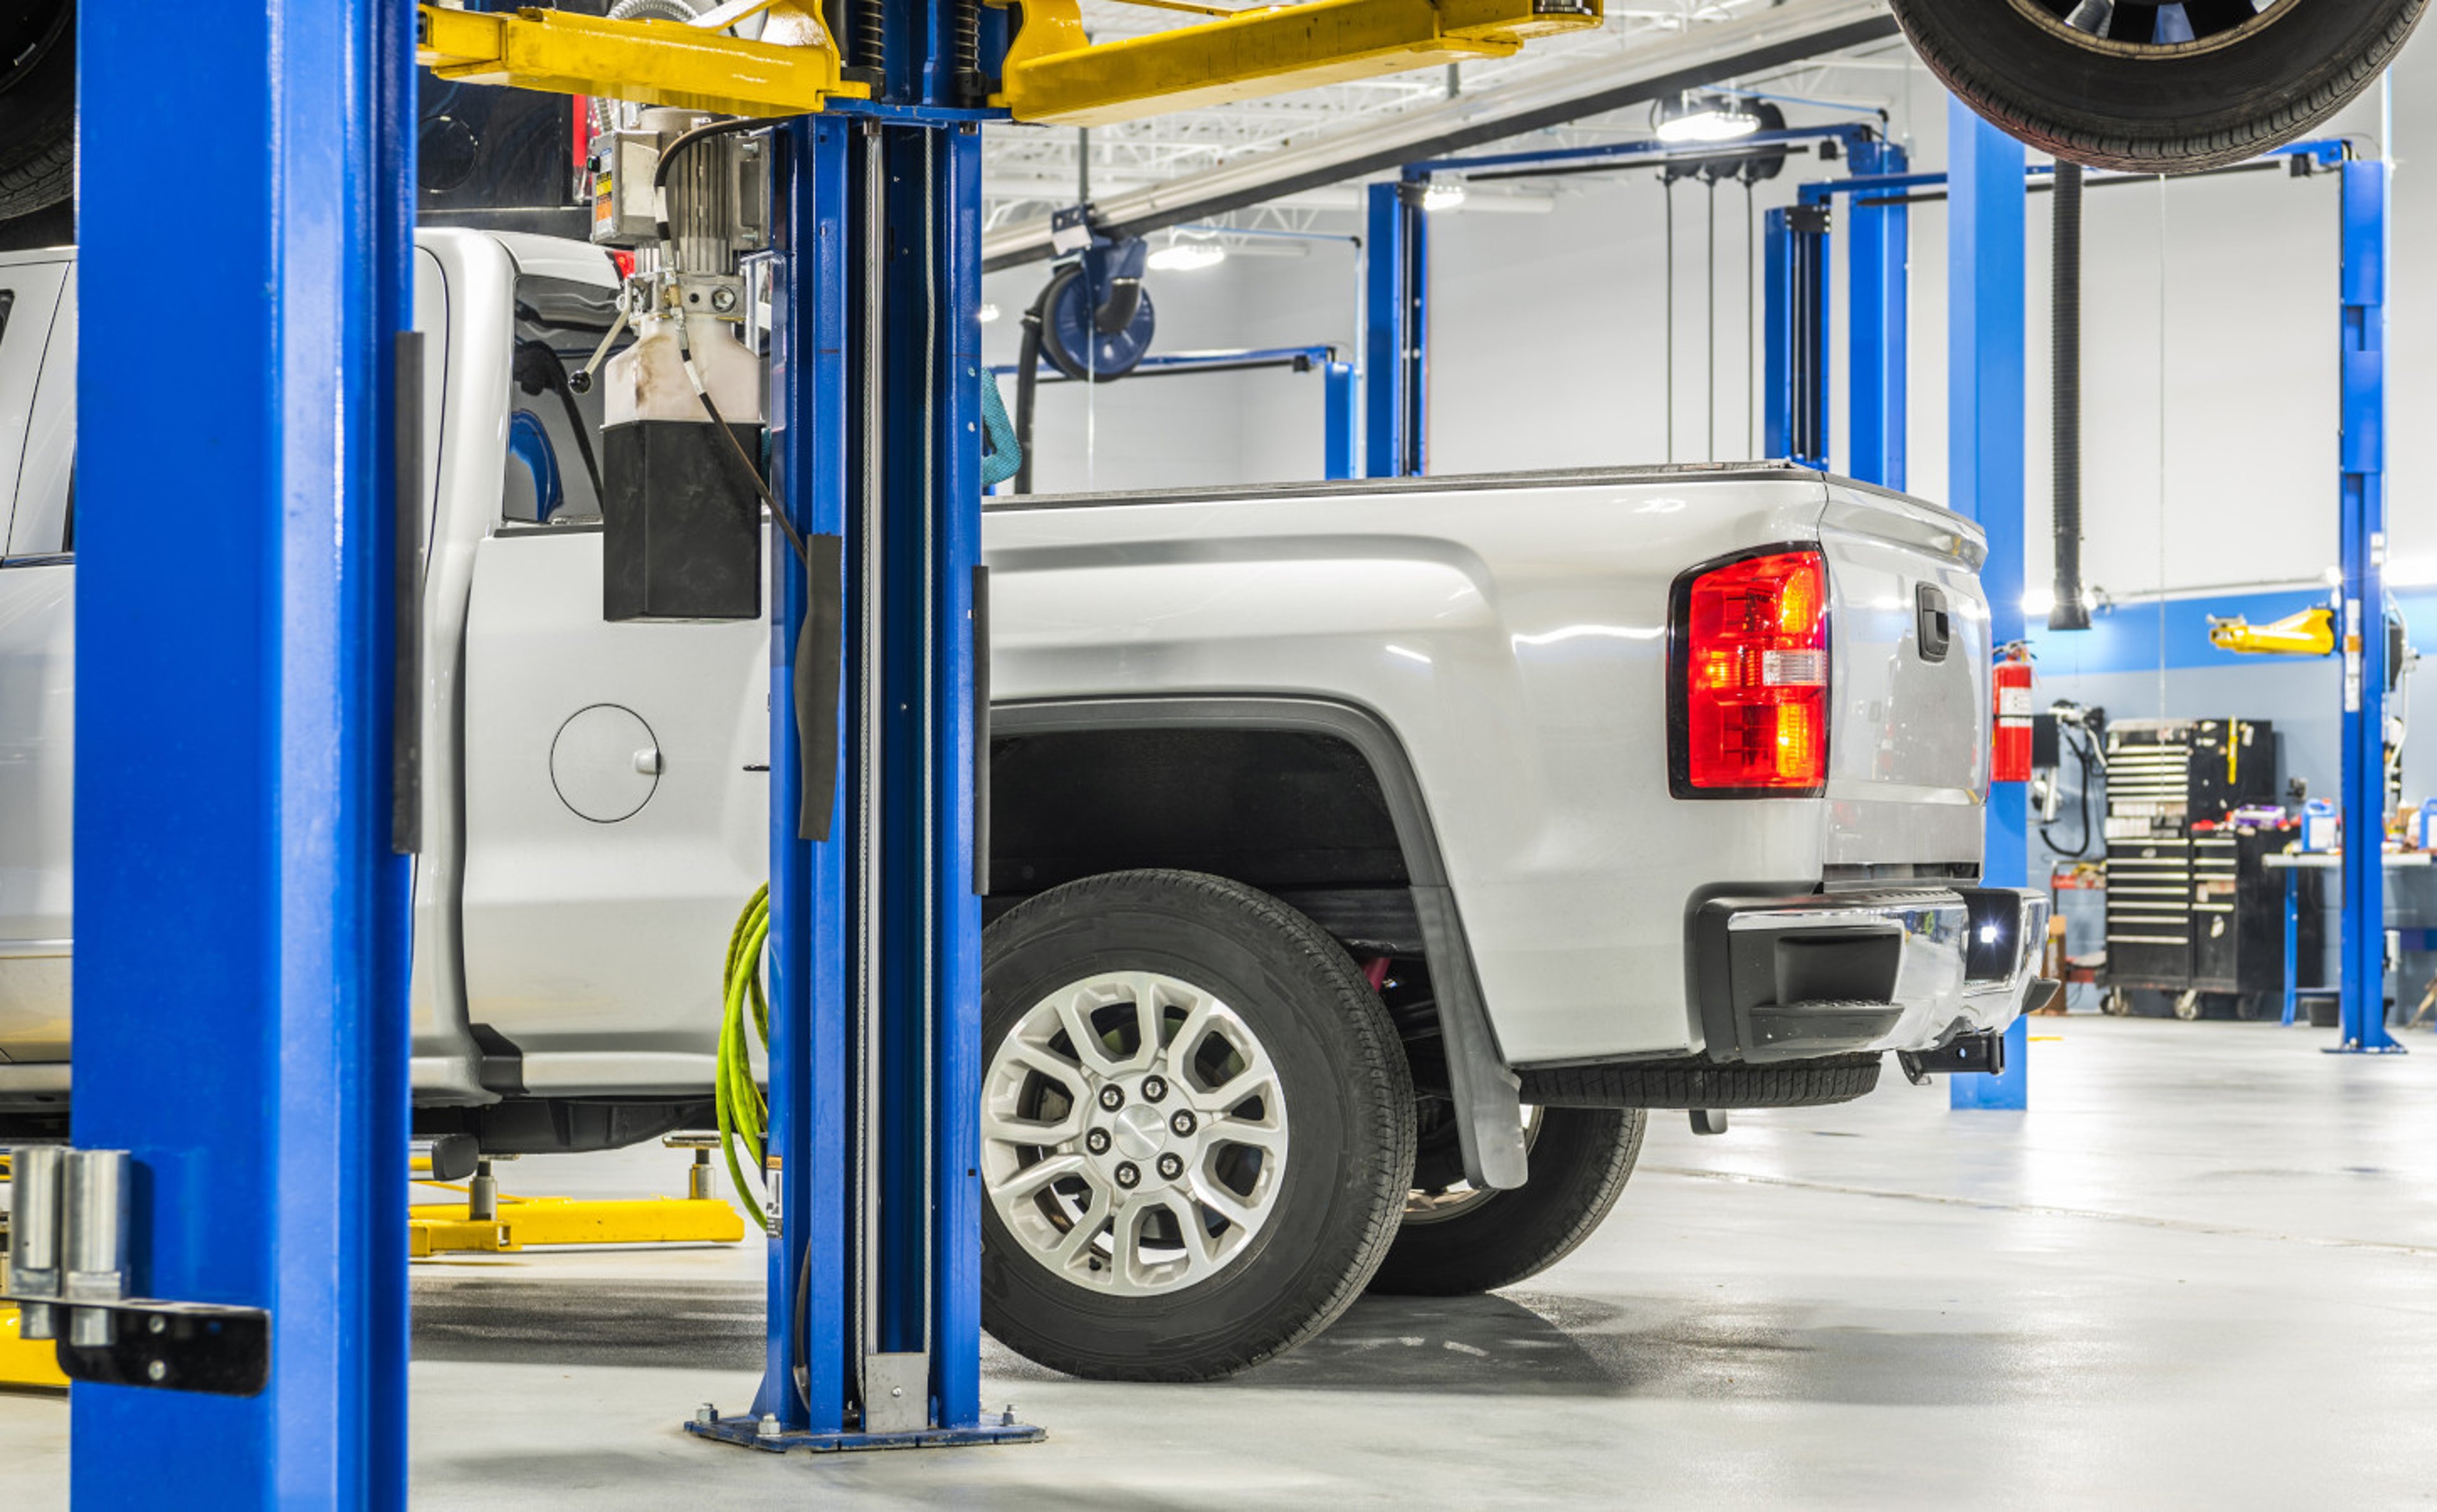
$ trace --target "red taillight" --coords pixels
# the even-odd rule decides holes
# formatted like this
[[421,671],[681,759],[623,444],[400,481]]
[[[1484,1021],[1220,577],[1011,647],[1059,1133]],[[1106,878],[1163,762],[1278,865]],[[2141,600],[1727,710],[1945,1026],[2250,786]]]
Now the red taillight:
[[1699,790],[1811,790],[1823,786],[1826,773],[1829,664],[1824,559],[1815,551],[1790,551],[1739,561],[1704,573],[1691,583],[1684,622],[1685,781]]

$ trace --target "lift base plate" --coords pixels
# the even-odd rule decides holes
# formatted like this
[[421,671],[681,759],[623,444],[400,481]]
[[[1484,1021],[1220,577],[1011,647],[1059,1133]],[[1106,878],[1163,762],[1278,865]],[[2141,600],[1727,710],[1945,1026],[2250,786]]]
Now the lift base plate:
[[775,1453],[801,1451],[819,1453],[1039,1442],[1045,1438],[1045,1431],[1037,1426],[1002,1421],[963,1428],[929,1428],[891,1433],[791,1431],[769,1436],[762,1435],[757,1418],[748,1415],[684,1423],[687,1432],[700,1437]]

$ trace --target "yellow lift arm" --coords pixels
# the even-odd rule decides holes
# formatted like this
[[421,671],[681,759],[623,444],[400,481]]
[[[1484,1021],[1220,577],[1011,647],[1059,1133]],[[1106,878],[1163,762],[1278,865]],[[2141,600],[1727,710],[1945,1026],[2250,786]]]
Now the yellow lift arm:
[[2243,617],[2209,617],[2209,638],[2214,646],[2235,652],[2319,656],[2331,654],[2335,649],[2332,611],[2324,605],[2308,608],[2267,624],[2253,626]]
[[473,12],[428,5],[419,6],[416,61],[442,78],[570,95],[595,95],[728,115],[772,117],[818,112],[832,96],[868,97],[868,85],[843,79],[840,55],[826,30],[806,10],[782,1],[766,8],[773,19],[765,33],[788,36],[792,42],[749,41],[679,23],[658,20],[613,21],[529,7],[513,12]]
[[1085,36],[1078,0],[1015,0],[1021,20],[1003,66],[1003,92],[991,98],[1023,123],[1094,126],[1465,60],[1510,57],[1530,38],[1601,26],[1602,0],[1314,0],[1310,3],[1254,7],[1202,24],[1096,45]]
[[[1527,39],[1600,26],[1603,0],[1322,0],[1222,12],[1204,6],[1166,5],[1214,15],[1210,22],[1095,45],[1084,33],[1078,0],[994,0],[1014,5],[1020,18],[992,102],[1022,122],[1090,126],[1461,61],[1511,56]],[[614,21],[538,9],[477,13],[425,4],[419,8],[417,61],[444,78],[572,95],[595,95],[731,115],[768,117],[818,112],[830,98],[868,98],[868,86],[846,79],[836,44],[808,9],[793,0],[774,0],[763,41],[745,41],[708,27],[657,20]]]

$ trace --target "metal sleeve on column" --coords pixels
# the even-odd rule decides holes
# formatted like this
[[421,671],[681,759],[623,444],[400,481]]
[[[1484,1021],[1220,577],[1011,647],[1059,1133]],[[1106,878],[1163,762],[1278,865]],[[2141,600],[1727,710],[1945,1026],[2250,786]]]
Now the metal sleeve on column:
[[989,895],[991,805],[991,655],[988,565],[975,565],[971,573],[973,727],[972,891],[977,895]]
[[794,709],[800,749],[802,786],[798,825],[798,838],[822,843],[831,840],[839,768],[839,698],[842,680],[843,634],[843,544],[841,536],[824,533],[807,539],[807,611],[799,630],[794,664]]
[[394,338],[393,695],[391,848],[397,854],[414,854],[422,848],[421,774],[423,679],[422,634],[422,524],[425,494],[422,471],[424,337],[407,330]]

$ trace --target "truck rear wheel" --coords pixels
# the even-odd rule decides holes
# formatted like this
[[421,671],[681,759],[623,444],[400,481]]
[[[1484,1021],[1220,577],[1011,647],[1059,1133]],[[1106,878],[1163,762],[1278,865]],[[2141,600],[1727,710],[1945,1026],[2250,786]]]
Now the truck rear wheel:
[[983,990],[985,1066],[981,1128],[983,1322],[1007,1346],[1053,1369],[1094,1379],[1183,1382],[1228,1376],[1296,1345],[1332,1322],[1364,1288],[1394,1239],[1413,1170],[1414,1098],[1402,1049],[1382,1003],[1344,950],[1312,921],[1266,894],[1218,877],[1177,871],[1136,871],[1092,878],[1051,890],[1013,909],[986,930]]
[[1646,1126],[1647,1111],[1636,1108],[1534,1108],[1529,1132],[1529,1179],[1519,1190],[1474,1190],[1462,1183],[1460,1163],[1449,1181],[1443,1164],[1431,1188],[1431,1152],[1426,1143],[1396,1240],[1371,1284],[1371,1291],[1389,1295],[1441,1295],[1470,1294],[1514,1284],[1546,1270],[1579,1246],[1611,1212],[1632,1172]]

